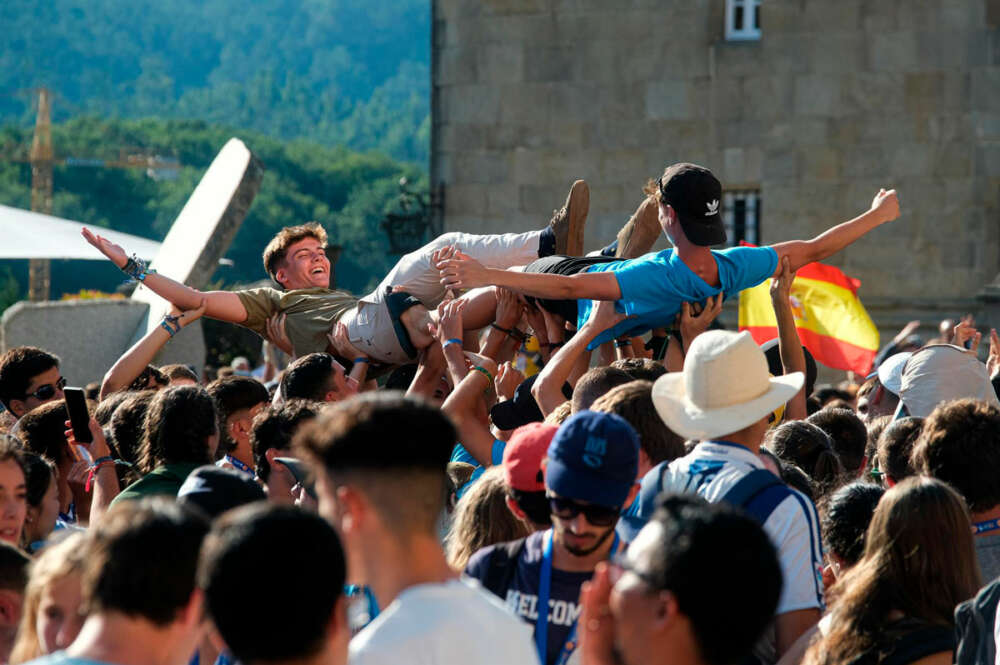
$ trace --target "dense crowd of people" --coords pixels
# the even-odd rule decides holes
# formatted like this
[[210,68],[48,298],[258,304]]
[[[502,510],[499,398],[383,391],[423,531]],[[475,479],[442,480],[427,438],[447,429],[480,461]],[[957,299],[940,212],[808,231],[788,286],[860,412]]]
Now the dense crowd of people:
[[[171,303],[172,311],[87,388],[89,423],[72,419],[64,390],[97,377],[62,376],[60,349],[13,347],[0,356],[0,651],[1,662],[53,665],[357,664],[638,665],[994,663],[1000,594],[1000,341],[992,330],[986,345],[971,318],[942,322],[941,337],[926,344],[909,325],[880,352],[870,376],[838,385],[816,385],[816,363],[799,339],[789,295],[797,269],[833,255],[900,214],[896,192],[882,189],[865,212],[810,239],[717,250],[727,239],[720,212],[721,183],[704,167],[675,163],[646,187],[641,203],[611,245],[583,256],[589,186],[578,180],[547,227],[530,233],[490,235],[448,233],[401,259],[374,291],[362,297],[331,289],[326,231],[316,222],[282,229],[263,251],[264,266],[276,287],[205,292],[177,283],[101,236],[85,230],[85,239],[131,277]],[[157,354],[177,332],[203,315],[247,327],[264,338],[260,364],[242,356],[219,370],[154,365]],[[776,338],[764,346],[717,323],[724,300],[770,279]],[[650,252],[662,232],[672,248]]]

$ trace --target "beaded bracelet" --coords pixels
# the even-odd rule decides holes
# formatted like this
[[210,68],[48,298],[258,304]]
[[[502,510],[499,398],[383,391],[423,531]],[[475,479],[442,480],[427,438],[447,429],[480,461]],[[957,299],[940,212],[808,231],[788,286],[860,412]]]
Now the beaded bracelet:
[[121,268],[122,272],[133,280],[143,282],[147,276],[155,271],[148,269],[148,264],[143,260],[137,257],[134,253],[127,261],[125,265]]

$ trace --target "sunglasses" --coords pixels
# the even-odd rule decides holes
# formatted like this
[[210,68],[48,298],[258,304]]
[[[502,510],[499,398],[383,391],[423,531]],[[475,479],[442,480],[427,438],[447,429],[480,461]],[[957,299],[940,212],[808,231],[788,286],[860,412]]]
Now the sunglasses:
[[564,520],[572,520],[582,513],[589,523],[595,526],[612,526],[620,517],[620,508],[603,506],[594,504],[584,504],[570,499],[559,497],[549,497],[549,506],[552,514]]
[[45,384],[39,387],[36,391],[25,394],[25,399],[32,397],[41,401],[48,400],[55,396],[56,392],[63,389],[66,385],[67,381],[61,375],[55,384]]

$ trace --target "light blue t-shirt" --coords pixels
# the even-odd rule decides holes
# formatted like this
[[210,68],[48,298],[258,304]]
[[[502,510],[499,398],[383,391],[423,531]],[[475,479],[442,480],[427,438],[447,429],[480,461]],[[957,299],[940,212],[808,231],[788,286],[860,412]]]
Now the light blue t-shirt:
[[[778,263],[777,252],[770,247],[736,247],[712,252],[717,262],[720,288],[710,286],[696,274],[670,249],[629,260],[596,264],[588,268],[586,272],[613,272],[618,282],[622,296],[616,303],[616,311],[635,317],[624,321],[600,335],[587,347],[592,350],[603,343],[622,336],[639,336],[654,328],[671,326],[683,302],[701,302],[722,292],[725,299],[744,289],[756,286],[773,275]],[[591,314],[592,300],[580,299],[578,303],[578,326],[582,326]]]
[[[458,489],[457,494],[458,498],[462,497],[469,487],[485,472],[485,469],[459,442],[453,450],[450,462],[462,462],[467,463],[476,467],[469,480],[465,485]],[[495,466],[503,463],[503,454],[505,447],[505,442],[495,439],[492,446],[491,453],[491,464]]]
[[62,650],[54,653],[29,661],[28,665],[109,665],[102,661],[98,661],[69,657]]

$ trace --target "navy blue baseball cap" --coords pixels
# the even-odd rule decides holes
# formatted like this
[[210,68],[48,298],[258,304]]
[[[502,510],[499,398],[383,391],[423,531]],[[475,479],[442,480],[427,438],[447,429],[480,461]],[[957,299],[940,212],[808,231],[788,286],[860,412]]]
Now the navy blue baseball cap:
[[638,468],[639,438],[633,427],[619,415],[582,411],[570,417],[559,428],[548,449],[545,476],[546,489],[560,496],[608,507],[622,507],[635,481]]

